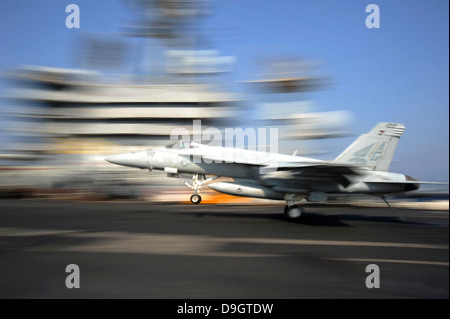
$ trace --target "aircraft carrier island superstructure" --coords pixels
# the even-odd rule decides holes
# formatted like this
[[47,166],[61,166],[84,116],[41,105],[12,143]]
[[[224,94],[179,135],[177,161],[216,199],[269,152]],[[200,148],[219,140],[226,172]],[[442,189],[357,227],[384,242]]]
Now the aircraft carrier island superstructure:
[[[57,174],[70,181],[89,165],[88,174],[92,177],[94,167],[97,173],[112,170],[103,159],[111,154],[165,146],[171,143],[171,137],[173,130],[182,128],[193,134],[193,120],[200,120],[203,127],[222,127],[236,116],[240,100],[236,94],[224,91],[216,85],[189,81],[184,83],[177,78],[166,77],[165,81],[149,82],[141,84],[125,83],[102,83],[95,72],[37,67],[21,68],[10,76],[21,82],[22,86],[10,91],[10,100],[21,106],[10,109],[8,115],[14,119],[10,124],[9,130],[16,136],[15,148],[20,149],[27,159],[37,159],[40,165],[56,164],[67,172]],[[127,177],[133,179],[134,172],[125,171]],[[63,169],[67,165],[72,165],[69,170]],[[158,179],[152,179],[158,184]]]
[[[223,91],[213,85],[198,83],[169,83],[125,84],[103,84],[95,78],[94,73],[58,69],[33,67],[14,74],[19,80],[34,83],[33,88],[16,89],[10,92],[12,97],[27,105],[11,110],[9,115],[21,120],[11,128],[15,133],[32,138],[41,137],[47,140],[47,146],[40,151],[56,153],[72,153],[89,154],[91,149],[98,154],[100,149],[108,153],[135,148],[169,145],[172,131],[176,128],[185,128],[192,134],[193,120],[201,120],[204,125],[220,127],[234,116],[240,100],[236,94]],[[31,144],[28,148],[34,149]]]

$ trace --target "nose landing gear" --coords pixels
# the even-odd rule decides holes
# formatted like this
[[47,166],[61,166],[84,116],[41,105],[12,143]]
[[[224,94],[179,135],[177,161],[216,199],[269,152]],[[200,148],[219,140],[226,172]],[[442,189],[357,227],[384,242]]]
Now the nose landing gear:
[[198,194],[193,194],[190,198],[191,202],[194,204],[200,204],[200,203],[202,199],[200,195]]
[[[194,204],[200,204],[202,198],[200,194],[200,190],[203,184],[219,177],[220,176],[216,176],[206,179],[205,175],[194,174],[192,180],[192,185],[188,183],[185,181],[183,181],[185,185],[186,185],[192,189],[193,189],[194,193],[190,198],[190,201]],[[203,178],[202,182],[199,177]]]

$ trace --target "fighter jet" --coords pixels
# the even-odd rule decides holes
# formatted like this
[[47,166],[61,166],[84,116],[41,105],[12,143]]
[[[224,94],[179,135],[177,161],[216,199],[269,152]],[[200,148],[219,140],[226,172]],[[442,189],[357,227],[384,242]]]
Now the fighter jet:
[[295,220],[302,216],[303,210],[301,202],[325,202],[331,194],[367,194],[379,196],[391,207],[387,198],[388,194],[418,190],[419,184],[428,182],[420,182],[410,176],[397,173],[388,172],[396,147],[406,128],[402,123],[378,123],[369,133],[360,136],[334,160],[326,161],[297,156],[233,148],[210,146],[192,142],[186,143],[180,141],[170,147],[117,155],[107,158],[106,161],[114,164],[150,170],[163,170],[170,177],[181,177],[186,174],[192,177],[192,183],[183,182],[194,191],[190,199],[193,204],[199,204],[202,199],[200,191],[203,185],[219,177],[229,177],[234,180],[210,183],[208,187],[219,192],[233,195],[286,201],[284,212],[288,219]]

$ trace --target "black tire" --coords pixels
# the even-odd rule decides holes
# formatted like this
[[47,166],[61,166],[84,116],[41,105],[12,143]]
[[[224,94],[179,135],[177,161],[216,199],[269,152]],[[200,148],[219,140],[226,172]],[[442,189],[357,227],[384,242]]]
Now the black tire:
[[285,217],[289,220],[296,220],[300,219],[304,212],[302,207],[297,205],[292,205],[294,206],[286,206],[284,209],[284,213]]
[[193,194],[190,198],[191,202],[194,204],[200,204],[201,200],[202,200],[201,196],[197,194]]

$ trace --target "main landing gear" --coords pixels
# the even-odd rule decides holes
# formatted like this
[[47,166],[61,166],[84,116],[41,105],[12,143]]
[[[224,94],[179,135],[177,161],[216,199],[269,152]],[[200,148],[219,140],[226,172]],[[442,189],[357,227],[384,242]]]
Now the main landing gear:
[[284,209],[284,214],[287,219],[293,221],[297,220],[302,216],[304,212],[303,208],[299,205],[295,205],[296,201],[297,201],[296,196],[295,194],[287,194],[285,197],[286,203],[287,201],[287,205]]
[[299,205],[293,205],[291,206],[286,206],[284,209],[284,213],[287,219],[292,220],[296,220],[300,218],[304,212],[303,208]]
[[[192,185],[184,181],[183,180],[184,184],[193,189],[194,193],[195,194],[191,195],[190,199],[193,204],[200,204],[202,198],[200,194],[200,190],[203,184],[219,177],[220,176],[215,176],[211,178],[206,179],[205,175],[194,174],[192,180]],[[203,179],[201,182],[200,178]]]

